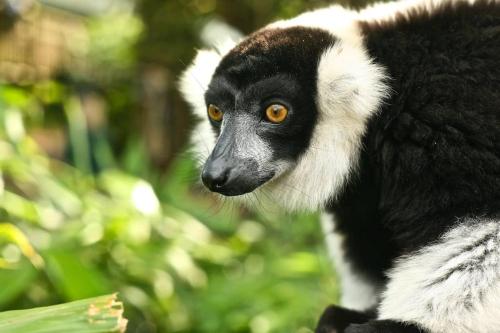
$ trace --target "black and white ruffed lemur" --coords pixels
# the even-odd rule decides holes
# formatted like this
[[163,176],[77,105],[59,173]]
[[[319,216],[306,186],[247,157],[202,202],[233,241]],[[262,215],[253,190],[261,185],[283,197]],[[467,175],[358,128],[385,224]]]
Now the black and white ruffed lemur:
[[181,91],[202,120],[195,129],[193,136],[194,149],[203,159],[201,178],[210,191],[248,201],[259,194],[273,200],[288,211],[320,210],[327,243],[341,279],[341,306],[330,306],[321,317],[316,332],[358,333],[365,332],[500,333],[500,1],[434,1],[418,0],[377,4],[357,12],[335,6],[306,13],[295,18],[272,23],[241,41],[212,50],[200,51],[181,79]]

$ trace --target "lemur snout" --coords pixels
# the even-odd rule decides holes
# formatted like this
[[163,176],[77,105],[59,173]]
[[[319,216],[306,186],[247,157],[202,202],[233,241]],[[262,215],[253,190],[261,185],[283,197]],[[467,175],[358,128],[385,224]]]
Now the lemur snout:
[[257,166],[256,162],[250,159],[238,159],[236,158],[228,159],[221,157],[216,158],[209,158],[204,167],[201,176],[203,184],[211,191],[219,193],[228,196],[234,196],[249,193],[269,179],[271,177],[262,178],[258,177]]

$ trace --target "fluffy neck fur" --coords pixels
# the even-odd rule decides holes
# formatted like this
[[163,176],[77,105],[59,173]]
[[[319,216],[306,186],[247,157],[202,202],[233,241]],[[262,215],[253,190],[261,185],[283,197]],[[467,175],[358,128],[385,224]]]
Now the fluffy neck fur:
[[[388,90],[384,83],[385,77],[383,68],[372,61],[365,51],[357,23],[358,13],[335,6],[329,8],[307,13],[290,20],[276,22],[267,27],[272,28],[285,28],[295,26],[302,26],[318,28],[328,31],[337,39],[335,45],[325,51],[319,60],[316,102],[319,114],[309,148],[293,166],[283,162],[283,172],[253,193],[237,197],[247,203],[255,202],[255,195],[265,198],[270,197],[288,211],[308,210],[313,211],[321,209],[338,194],[356,167],[360,151],[361,139],[365,131],[367,121],[379,108]],[[206,118],[206,108],[203,96],[217,65],[230,47],[226,46],[223,51],[200,51],[191,66],[181,78],[181,90],[200,118]],[[192,135],[194,150],[202,163],[206,159],[215,145],[215,138],[206,119],[198,124]]]
[[270,183],[266,184],[260,189],[279,201],[281,205],[289,211],[321,209],[338,194],[356,167],[359,155],[361,140],[369,117],[377,111],[386,93],[383,69],[371,61],[362,48],[342,41],[337,43],[323,54],[318,67],[317,97],[316,101],[319,115],[312,137],[310,146],[295,166]]

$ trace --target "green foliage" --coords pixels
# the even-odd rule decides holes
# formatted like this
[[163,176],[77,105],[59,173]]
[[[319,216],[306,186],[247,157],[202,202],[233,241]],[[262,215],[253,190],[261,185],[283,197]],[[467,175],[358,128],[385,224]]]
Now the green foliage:
[[135,65],[135,51],[133,47],[139,38],[143,28],[142,23],[137,17],[129,14],[114,13],[90,19],[88,25],[90,39],[86,56],[93,63],[93,67],[97,69],[104,69],[108,71],[127,73],[127,71]]
[[141,37],[138,49],[138,54],[140,59],[164,64],[175,73],[179,72],[194,55],[195,47],[201,47],[198,36],[201,29],[206,22],[215,17],[219,17],[244,33],[249,33],[278,18],[288,18],[302,11],[328,5],[332,1],[324,0],[314,0],[310,1],[296,0],[270,0],[266,1],[244,0],[237,1],[226,0],[138,0],[138,11],[142,18],[145,26],[144,33]]
[[116,301],[116,295],[108,295],[69,303],[40,308],[25,310],[9,311],[0,313],[0,333],[65,333],[69,332],[78,333],[115,333],[124,332],[126,327],[127,321],[122,317],[123,311],[123,307],[122,303]]
[[[85,43],[73,45],[73,51],[87,62],[69,70],[69,81],[48,80],[21,87],[0,84],[0,287],[0,311],[67,302],[119,291],[125,303],[130,332],[152,333],[267,332],[310,332],[323,308],[337,299],[338,294],[334,276],[324,250],[323,242],[316,215],[289,216],[281,214],[270,201],[258,212],[252,213],[230,203],[220,203],[193,182],[199,176],[190,154],[179,155],[165,175],[152,169],[138,132],[142,128],[138,92],[142,68],[152,64],[166,66],[168,90],[174,91],[176,76],[192,58],[195,48],[201,46],[198,36],[202,26],[214,17],[221,18],[247,34],[274,19],[290,17],[302,11],[327,4],[331,1],[275,0],[270,1],[192,0],[139,0],[136,15],[113,13],[91,18],[86,23],[89,34]],[[107,103],[111,141],[105,143],[121,153],[115,161],[106,150],[99,151],[89,143],[88,130],[75,87],[78,83],[101,92]],[[50,158],[40,150],[28,134],[34,128],[62,128],[72,152],[72,166]],[[168,104],[171,120],[186,112],[176,97]],[[98,163],[100,174],[92,174],[93,162]],[[357,7],[365,1],[349,2]],[[72,328],[64,326],[63,331],[73,332]]]
[[26,133],[25,122],[41,107],[33,92],[39,90],[2,86],[0,90],[0,166],[1,175],[0,200],[0,286],[0,310],[14,309],[59,303],[118,291],[126,304],[126,314],[131,332],[310,332],[320,311],[337,297],[335,285],[324,251],[315,216],[284,216],[272,209],[256,214],[251,214],[235,206],[222,206],[190,183],[196,172],[192,158],[188,155],[181,156],[173,165],[168,175],[161,177],[152,172],[142,172],[150,181],[116,169],[108,169],[95,176],[47,157]]

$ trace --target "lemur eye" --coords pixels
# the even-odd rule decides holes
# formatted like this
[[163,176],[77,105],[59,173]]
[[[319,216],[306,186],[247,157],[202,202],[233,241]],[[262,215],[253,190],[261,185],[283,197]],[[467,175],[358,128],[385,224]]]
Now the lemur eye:
[[271,122],[277,124],[283,122],[286,118],[288,114],[288,109],[284,106],[280,104],[273,104],[269,106],[268,106],[266,110],[266,119]]
[[211,103],[208,107],[208,115],[210,119],[216,122],[220,122],[223,118],[223,112],[216,106],[212,104]]

